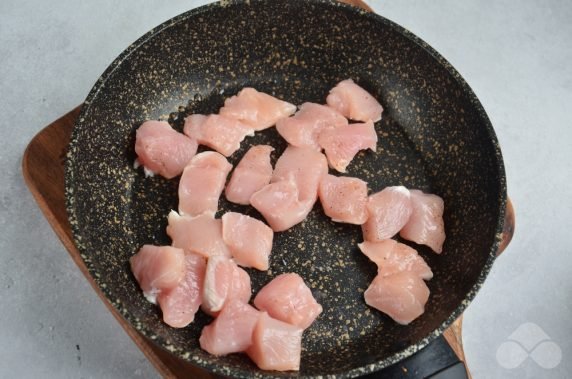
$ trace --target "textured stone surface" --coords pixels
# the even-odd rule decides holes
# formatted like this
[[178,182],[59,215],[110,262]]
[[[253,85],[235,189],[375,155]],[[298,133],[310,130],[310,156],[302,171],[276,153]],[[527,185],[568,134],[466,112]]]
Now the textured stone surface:
[[[566,36],[570,34],[570,7],[563,2],[554,2],[544,7],[532,2],[514,9],[510,2],[496,2],[487,8],[478,4],[441,1],[431,5],[420,2],[373,2],[374,8],[416,33],[443,54],[461,73],[476,92],[488,113],[499,136],[507,167],[509,190],[517,210],[517,234],[506,255],[499,260],[485,286],[467,313],[465,334],[469,363],[474,373],[482,377],[561,377],[570,370],[568,361],[547,372],[530,359],[515,369],[505,370],[496,360],[496,348],[523,322],[535,322],[560,346],[564,356],[570,355],[570,337],[566,314],[570,314],[570,292],[565,227],[570,214],[570,170],[564,169],[564,162],[570,161],[567,105],[570,101],[572,79],[567,64],[572,56]],[[168,6],[150,1],[143,10],[125,3],[118,8],[107,2],[81,6],[64,2],[50,6],[30,1],[17,3],[3,2],[0,6],[0,79],[3,141],[9,141],[0,157],[7,172],[1,181],[3,237],[1,241],[0,287],[3,301],[13,306],[1,309],[3,341],[0,350],[3,361],[0,376],[72,376],[116,377],[155,376],[154,371],[119,328],[73,265],[26,192],[19,171],[20,157],[26,144],[41,127],[81,101],[105,67],[131,42],[161,21],[192,7],[194,3],[173,3]]]

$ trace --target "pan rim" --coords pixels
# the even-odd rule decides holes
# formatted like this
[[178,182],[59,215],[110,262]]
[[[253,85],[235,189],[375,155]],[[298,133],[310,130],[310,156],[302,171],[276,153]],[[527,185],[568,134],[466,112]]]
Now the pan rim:
[[[135,318],[120,304],[112,301],[112,294],[108,286],[103,286],[97,274],[97,270],[86,255],[86,251],[81,242],[81,229],[75,212],[74,193],[74,172],[76,168],[73,158],[78,143],[78,132],[93,102],[107,82],[126,59],[148,41],[169,28],[186,20],[230,4],[242,6],[254,3],[264,3],[272,0],[241,0],[237,1],[223,1],[204,5],[190,10],[172,18],[153,28],[127,47],[106,69],[97,80],[87,96],[73,129],[65,161],[65,188],[66,208],[74,242],[91,276],[107,300],[130,325],[147,338],[152,340],[156,345],[201,368],[212,373],[240,377],[267,377],[266,373],[255,373],[239,368],[220,366],[189,356],[181,349],[175,348],[162,338],[155,336],[151,330],[136,322]],[[500,188],[500,195],[498,199],[498,217],[495,229],[495,240],[490,248],[487,259],[475,283],[465,296],[460,304],[444,322],[422,339],[402,350],[397,352],[386,358],[361,367],[350,369],[342,373],[328,374],[328,377],[339,378],[349,378],[374,372],[398,362],[422,349],[439,336],[462,314],[481,288],[493,265],[500,244],[504,222],[504,215],[506,208],[506,176],[500,146],[494,129],[484,108],[471,88],[457,70],[442,56],[426,42],[402,26],[378,14],[360,9],[350,5],[328,0],[300,0],[303,2],[313,4],[327,4],[331,6],[340,7],[361,17],[368,17],[402,35],[427,53],[443,67],[462,89],[481,118],[489,141],[493,144]],[[296,372],[295,377],[314,378],[322,377],[318,375],[298,375]]]

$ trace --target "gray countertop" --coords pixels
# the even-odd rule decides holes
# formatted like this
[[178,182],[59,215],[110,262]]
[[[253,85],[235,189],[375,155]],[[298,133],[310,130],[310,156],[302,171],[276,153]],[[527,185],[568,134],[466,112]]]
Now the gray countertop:
[[[572,329],[570,319],[572,312],[572,252],[568,240],[572,210],[572,52],[572,2],[567,0],[527,1],[456,1],[369,0],[375,10],[419,35],[450,61],[467,80],[487,110],[499,138],[505,160],[509,193],[516,207],[517,228],[515,237],[505,254],[496,263],[484,286],[465,314],[464,337],[468,363],[475,378],[563,378],[572,376]],[[28,141],[49,122],[81,103],[105,67],[128,45],[152,27],[205,1],[74,1],[2,0],[0,4],[0,88],[1,140],[0,163],[6,172],[0,181],[0,377],[36,377],[105,378],[158,377],[157,372],[120,327],[85,280],[41,214],[21,176],[21,158]]]

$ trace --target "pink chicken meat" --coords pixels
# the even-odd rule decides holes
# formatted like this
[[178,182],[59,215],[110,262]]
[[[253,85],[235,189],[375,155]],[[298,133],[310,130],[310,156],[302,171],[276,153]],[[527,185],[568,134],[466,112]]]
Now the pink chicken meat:
[[157,299],[163,314],[163,321],[170,326],[177,328],[181,328],[190,324],[194,319],[194,317],[199,308],[202,301],[202,290],[206,266],[206,262],[204,258],[198,255],[190,253],[185,253],[185,273],[183,278],[176,287],[170,290],[159,293]]
[[318,141],[320,145],[324,150],[331,167],[340,172],[346,172],[346,169],[359,151],[369,149],[375,153],[378,139],[373,122],[368,120],[365,124],[351,124],[346,126],[324,130],[318,137]]
[[271,252],[274,233],[272,229],[261,221],[246,215],[234,212],[228,212],[222,216],[222,230],[223,240],[228,247],[236,263],[244,267],[252,267],[261,270],[268,270],[269,266],[269,257]]
[[445,234],[443,217],[444,209],[444,203],[441,197],[431,194],[426,194],[419,190],[411,190],[411,196],[412,212],[408,221],[400,232],[400,236],[405,239],[421,244],[429,246],[436,254],[441,254],[446,235]]
[[146,176],[152,176],[156,173],[168,179],[175,177],[181,174],[184,168],[196,153],[198,145],[196,141],[176,131],[166,121],[146,121],[137,129],[136,134],[135,151],[138,157],[134,166],[143,165]]
[[364,294],[365,302],[369,305],[388,315],[396,322],[403,325],[407,325],[422,314],[430,293],[428,288],[424,281],[416,273],[409,271],[403,271],[391,275],[385,276],[378,274]]
[[298,190],[299,201],[311,201],[312,205],[317,201],[318,192],[318,188],[321,178],[328,173],[328,167],[326,157],[321,153],[307,147],[301,147],[289,146],[277,160],[271,182],[275,183],[286,180],[292,180],[295,184]]
[[211,315],[215,315],[222,309],[226,302],[235,299],[247,304],[251,296],[251,285],[249,275],[235,263],[227,257],[220,255],[209,257],[207,264],[203,289],[203,296],[202,309],[207,313]]
[[271,317],[305,329],[311,325],[323,310],[321,305],[315,300],[310,289],[306,285],[303,280],[298,274],[292,273],[285,273],[277,276],[260,290],[254,300],[254,304],[259,310],[266,311]]
[[182,249],[166,246],[143,245],[137,253],[130,258],[130,263],[131,269],[143,292],[147,300],[155,305],[157,295],[163,292],[169,291],[178,286],[180,281],[183,280],[185,273],[185,255]]
[[252,344],[252,339],[254,330],[262,313],[251,306],[239,300],[233,299],[226,303],[217,317],[213,322],[203,328],[199,341],[201,348],[211,354],[219,356],[246,351]]
[[321,177],[327,174],[327,161],[324,155],[310,148],[289,146],[277,161],[270,184],[264,187],[251,197],[251,205],[259,211],[274,231],[284,231],[303,221],[309,213],[317,199],[318,187]]
[[382,276],[388,276],[396,273],[405,271],[414,273],[424,280],[430,280],[433,276],[432,271],[423,258],[419,255],[415,249],[391,239],[378,242],[364,242],[358,245],[361,251],[372,261],[378,265],[378,274]]
[[367,183],[357,178],[347,177],[339,177],[327,174],[323,176],[319,186],[319,197],[325,214],[336,222],[341,222],[359,225],[363,224],[367,219],[368,215],[366,207],[367,201]]
[[296,110],[296,106],[285,101],[283,101],[265,93],[256,90],[248,87],[242,89],[238,94],[225,100],[224,106],[220,109],[219,113],[224,116],[238,120],[242,122],[257,131],[265,129],[275,125],[277,121],[293,114]]
[[179,199],[179,212],[184,215],[197,216],[203,213],[214,215],[218,208],[219,197],[222,192],[228,175],[233,166],[227,161],[225,157],[216,152],[207,151],[198,154],[193,157],[190,162],[185,168],[179,183],[178,193]]
[[321,147],[318,143],[318,137],[323,130],[330,128],[334,128],[348,125],[348,120],[333,108],[319,104],[307,102],[301,105],[299,110],[291,117],[282,119],[277,122],[276,128],[279,133],[289,144],[299,147],[310,147],[317,151],[321,151]]
[[336,110],[346,117],[353,120],[366,122],[370,120],[374,122],[381,120],[383,109],[380,103],[369,93],[349,78],[340,82],[332,89],[327,97],[326,101],[328,105]]
[[236,119],[214,114],[208,115],[195,114],[189,116],[185,119],[184,132],[186,135],[199,142],[199,144],[207,146],[228,157],[240,148],[240,144],[246,136],[250,136],[254,135],[254,130]]
[[367,241],[378,242],[392,237],[399,232],[408,221],[412,211],[412,209],[409,190],[402,186],[387,187],[381,191],[369,196],[367,205],[368,215],[368,219],[362,226],[363,237]]
[[273,170],[270,159],[270,155],[274,148],[267,145],[258,145],[250,148],[242,158],[234,170],[230,180],[225,189],[225,195],[228,200],[234,203],[245,205],[249,205],[251,196],[270,182]]
[[296,371],[300,369],[301,352],[301,344],[303,329],[299,327],[274,319],[267,314],[263,312],[258,321],[252,336],[252,344],[246,351],[248,355],[256,364],[261,370],[292,371]]
[[261,213],[272,229],[276,232],[284,231],[303,221],[312,209],[313,202],[309,200],[304,201],[300,201],[298,189],[293,180],[285,180],[269,184],[251,196],[251,205]]
[[194,217],[188,216],[182,216],[174,211],[170,211],[168,218],[168,225],[166,231],[169,236],[172,240],[172,246],[183,249],[187,252],[198,254],[206,258],[216,255],[222,255],[230,257],[230,252],[223,240],[222,235],[222,221],[208,214],[203,214]]

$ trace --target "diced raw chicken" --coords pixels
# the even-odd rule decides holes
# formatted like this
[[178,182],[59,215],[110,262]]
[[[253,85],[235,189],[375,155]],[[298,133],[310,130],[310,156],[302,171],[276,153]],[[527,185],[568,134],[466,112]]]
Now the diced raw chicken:
[[143,292],[148,301],[154,304],[156,303],[156,296],[163,291],[168,291],[176,287],[183,278],[185,273],[185,259],[184,250],[168,246],[162,246],[144,245],[137,253],[130,258],[130,263],[131,269]]
[[364,122],[370,120],[374,122],[380,121],[383,110],[381,105],[373,96],[361,87],[356,84],[353,80],[348,79],[340,82],[332,89],[327,97],[326,101],[328,105],[335,109],[347,118]]
[[260,369],[267,370],[287,371],[292,370],[299,370],[300,366],[301,352],[301,342],[303,329],[299,327],[274,319],[267,314],[263,312],[254,330],[252,344],[246,351],[248,355]]
[[136,134],[135,151],[138,157],[135,166],[142,165],[147,176],[152,176],[156,173],[168,179],[170,179],[181,174],[184,168],[196,153],[198,145],[196,141],[176,131],[166,121],[146,121],[137,129]]
[[252,267],[261,270],[268,270],[269,266],[269,257],[271,252],[273,239],[273,230],[263,222],[249,216],[233,212],[228,212],[222,216],[222,224],[223,240],[228,247],[236,263],[244,267]]
[[301,201],[311,201],[313,205],[317,199],[319,183],[322,177],[328,173],[328,166],[326,157],[321,153],[307,147],[301,147],[289,146],[277,160],[271,182],[276,182],[288,180],[293,180],[298,190],[298,199]]
[[198,254],[206,258],[216,255],[223,255],[230,258],[230,251],[223,240],[222,233],[222,221],[208,214],[202,214],[196,217],[180,215],[174,211],[170,211],[168,218],[168,224],[166,231],[169,236],[172,240],[172,246],[183,249],[188,252]]
[[305,329],[309,327],[323,310],[321,305],[315,300],[310,289],[306,285],[301,277],[295,273],[286,273],[277,276],[260,290],[254,300],[254,305],[259,309],[268,313],[271,317]]
[[388,187],[381,191],[369,196],[367,205],[368,215],[368,220],[362,225],[362,229],[364,240],[369,241],[378,242],[392,237],[399,232],[409,219],[412,209],[409,190],[402,186]]
[[284,231],[303,221],[312,209],[314,202],[310,200],[300,201],[298,189],[292,180],[285,180],[269,184],[251,196],[251,205],[261,213],[272,229],[276,232]]
[[201,348],[211,354],[219,356],[244,351],[251,346],[254,329],[262,313],[251,306],[239,300],[234,299],[227,302],[226,303],[217,317],[212,323],[204,327],[199,340]]
[[366,241],[357,245],[361,251],[372,261],[378,265],[378,274],[382,276],[388,276],[399,272],[406,271],[414,273],[423,279],[428,280],[432,278],[433,274],[430,268],[422,257],[418,254],[416,250],[406,245],[390,239],[379,242],[370,242]]
[[178,190],[179,202],[179,213],[187,215],[196,216],[206,212],[211,215],[215,214],[218,208],[218,202],[226,181],[228,175],[232,168],[232,166],[220,153],[208,151],[196,155],[185,168],[181,177]]
[[204,311],[210,314],[214,314],[222,309],[227,300],[235,299],[247,304],[251,296],[251,287],[250,278],[246,272],[238,266],[230,259],[221,255],[209,257],[207,264],[203,290],[203,300],[202,307]]
[[347,167],[360,150],[370,149],[375,152],[378,138],[372,120],[362,124],[352,124],[338,128],[326,129],[319,135],[318,140],[319,144],[324,150],[331,167],[340,172],[346,172]]
[[282,118],[292,115],[296,110],[296,106],[254,89],[248,87],[242,89],[237,95],[226,99],[224,105],[219,112],[222,115],[236,119],[243,122],[257,131],[263,130],[276,124],[276,122]]
[[364,293],[365,302],[369,305],[379,310],[388,315],[399,324],[406,325],[424,313],[424,307],[428,299],[430,292],[426,284],[419,276],[412,272],[404,271],[393,275],[385,276],[378,274]]
[[228,201],[239,204],[249,205],[251,196],[270,182],[273,170],[270,159],[270,155],[274,148],[267,145],[258,145],[250,148],[245,154],[237,165],[233,172],[230,180],[225,189],[225,195]]
[[199,114],[189,115],[185,120],[184,131],[186,135],[196,140],[199,144],[207,146],[228,157],[240,148],[240,144],[246,136],[250,136],[254,135],[254,130],[245,124],[233,118],[226,117],[222,115],[212,114],[207,116]]
[[318,141],[318,136],[325,128],[333,128],[348,125],[348,120],[337,111],[334,108],[319,104],[307,102],[301,105],[299,110],[292,117],[284,118],[277,122],[276,128],[279,133],[289,144],[299,147],[310,147],[318,151],[322,151]]
[[157,300],[161,308],[163,315],[163,321],[167,324],[173,327],[180,328],[185,327],[193,321],[202,301],[202,290],[206,266],[206,262],[203,257],[192,253],[185,253],[185,272],[184,277],[177,286],[169,291],[159,293]]
[[333,221],[360,225],[367,221],[368,215],[366,207],[368,198],[367,191],[367,183],[357,178],[349,177],[339,177],[327,174],[323,176],[319,186],[319,197],[325,214],[330,217]]
[[426,194],[419,190],[411,190],[411,198],[412,212],[409,220],[401,230],[399,235],[403,238],[414,242],[418,244],[423,244],[428,246],[436,253],[441,253],[445,239],[445,234],[443,217],[444,209],[444,203],[441,197],[433,194]]

